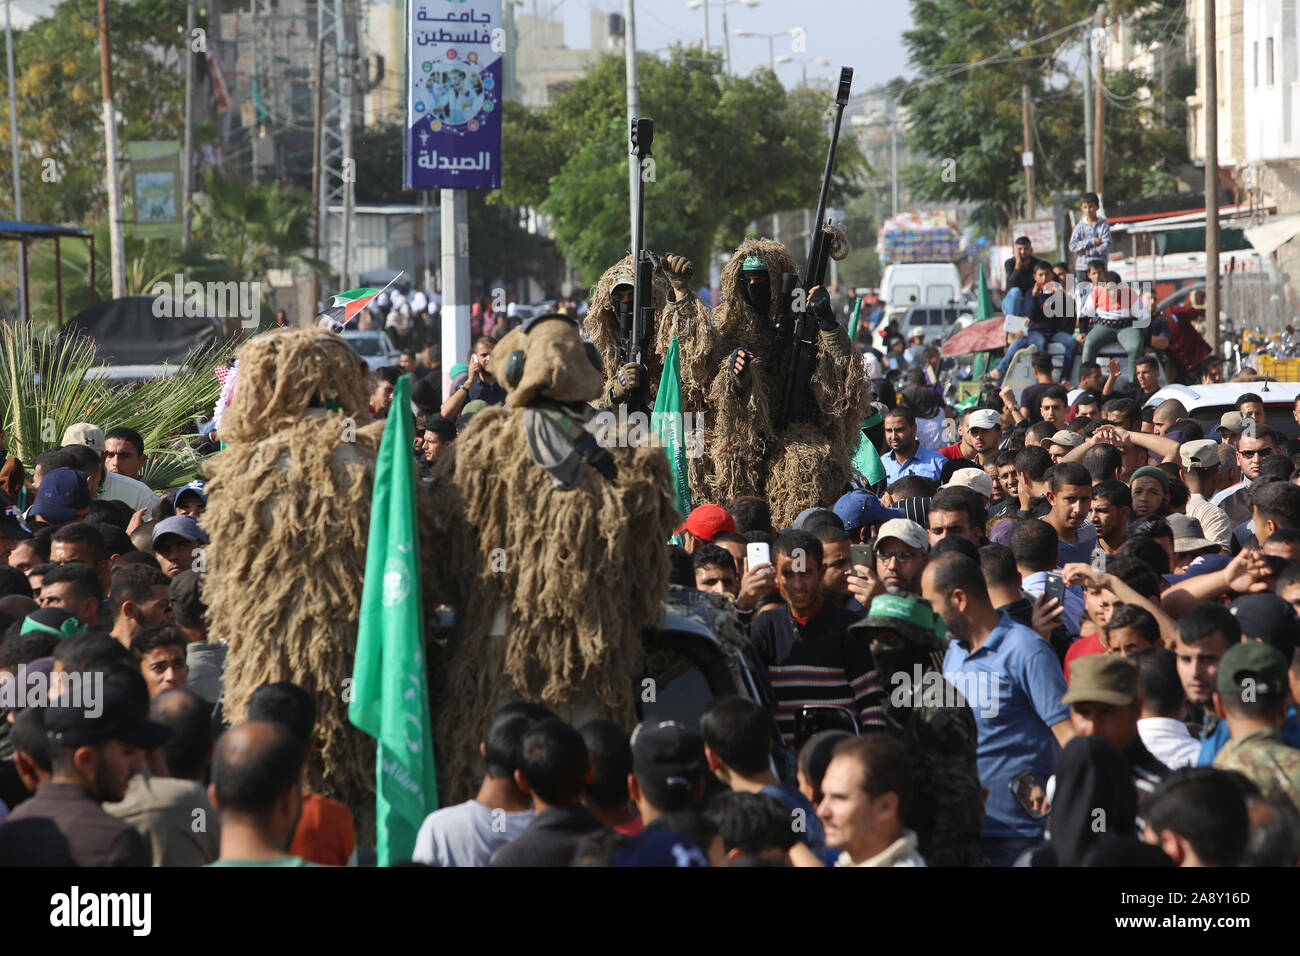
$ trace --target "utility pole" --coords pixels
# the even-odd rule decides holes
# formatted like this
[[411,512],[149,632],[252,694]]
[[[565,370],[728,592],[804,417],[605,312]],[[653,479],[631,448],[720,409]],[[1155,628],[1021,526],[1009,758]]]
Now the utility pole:
[[450,367],[468,354],[471,346],[468,253],[467,197],[465,189],[440,189],[442,292],[441,318],[443,358],[443,398],[449,397],[451,380]]
[[1105,97],[1104,78],[1104,63],[1103,59],[1105,48],[1103,33],[1106,22],[1106,4],[1099,4],[1095,17],[1098,42],[1094,46],[1094,54],[1096,58],[1096,82],[1094,92],[1094,144],[1095,148],[1094,167],[1095,191],[1100,198],[1104,196],[1105,117],[1104,112]]
[[[703,39],[704,47],[704,53],[707,54],[710,48],[709,19],[708,0],[702,0],[702,7],[704,19]],[[726,32],[725,19],[726,14],[724,4],[723,11],[724,24],[723,28],[725,37]]]
[[1205,44],[1202,54],[1205,70],[1203,105],[1205,113],[1205,189],[1206,211],[1206,303],[1205,336],[1215,355],[1220,355],[1219,300],[1219,214],[1217,92],[1217,32],[1215,0],[1205,0]]
[[342,168],[343,190],[343,203],[340,289],[352,288],[349,278],[355,171],[352,149],[352,77],[353,59],[347,44],[344,0],[335,0],[336,19],[338,23],[337,40],[339,81],[341,105],[340,122],[340,133],[343,150]]
[[105,131],[105,138],[112,286],[114,298],[126,297],[122,200],[120,190],[117,126],[114,105],[111,60],[111,44],[106,0],[98,0],[98,8],[102,102]]
[[[324,38],[318,35],[316,43],[315,91],[314,100],[312,190],[314,213],[314,259],[320,260],[325,211],[322,202],[323,128],[324,90]],[[316,309],[321,301],[320,272],[312,270],[312,308]]]
[[891,187],[891,208],[893,216],[897,216],[899,211],[897,150],[897,115],[890,117]]
[[[5,9],[5,22],[7,53],[8,88],[11,134],[12,168],[15,203],[15,219],[19,222],[23,221],[16,98],[13,33],[11,23],[11,0],[6,0]],[[18,283],[19,290],[18,313],[24,315],[29,314],[23,283]],[[26,276],[26,241],[19,241],[20,275]]]
[[187,0],[185,37],[182,46],[182,54],[185,60],[185,74],[184,129],[182,163],[182,191],[183,195],[182,218],[183,222],[182,247],[187,249],[191,242],[193,178],[193,103],[194,67],[192,44],[195,27],[195,0]]
[[1094,142],[1092,88],[1092,50],[1091,27],[1084,30],[1083,48],[1084,52],[1083,89],[1083,103],[1085,150],[1085,192],[1096,192],[1094,172]]
[[[625,48],[626,70],[626,97],[629,126],[632,119],[639,116],[639,98],[636,56],[635,11],[635,0],[625,0]],[[636,155],[628,154],[630,222],[637,222],[636,193],[640,169]]]
[[1035,215],[1035,185],[1032,144],[1031,111],[1031,102],[1028,84],[1022,84],[1022,162],[1025,173],[1026,201],[1026,219],[1033,219]]
[[727,17],[727,8],[728,4],[724,2],[722,8],[722,27],[724,38],[724,73],[729,76],[732,70],[731,66],[730,49],[730,32],[728,28]]

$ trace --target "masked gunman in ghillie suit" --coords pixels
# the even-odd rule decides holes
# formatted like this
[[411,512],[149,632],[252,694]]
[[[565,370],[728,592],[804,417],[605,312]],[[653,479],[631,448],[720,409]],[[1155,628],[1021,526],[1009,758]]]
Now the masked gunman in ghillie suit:
[[210,533],[204,590],[212,638],[229,642],[224,672],[223,716],[231,724],[246,720],[251,693],[269,681],[290,681],[311,692],[318,704],[314,745],[306,767],[305,787],[351,807],[359,841],[374,839],[375,741],[348,723],[345,693],[352,673],[365,561],[375,456],[384,424],[371,422],[367,404],[367,366],[340,337],[313,329],[263,332],[240,349],[238,383],[220,426],[226,448],[211,460],[204,528]]
[[437,462],[426,521],[436,546],[426,548],[426,607],[451,606],[456,616],[454,630],[435,673],[436,748],[447,801],[472,797],[477,747],[497,706],[510,698],[542,701],[571,722],[599,715],[631,725],[642,666],[641,631],[659,618],[667,590],[669,563],[664,544],[678,519],[669,492],[667,458],[659,447],[628,448],[589,403],[600,398],[602,381],[599,354],[569,317],[550,315],[531,320],[506,335],[495,349],[508,393],[506,407],[484,408]]
[[962,694],[944,677],[941,669],[947,642],[943,634],[943,622],[926,601],[895,595],[881,595],[873,599],[866,616],[848,627],[852,637],[867,641],[886,695],[885,714],[887,731],[901,741],[912,762],[914,796],[911,825],[918,837],[918,850],[929,866],[982,866],[984,861],[978,845],[984,821],[984,795],[980,783],[976,752],[978,739],[974,714]]
[[587,337],[600,351],[606,373],[602,402],[607,408],[623,403],[645,381],[652,404],[663,372],[663,362],[674,337],[678,338],[683,400],[682,411],[699,414],[704,410],[707,391],[716,368],[716,337],[710,318],[710,309],[688,288],[695,266],[686,258],[670,254],[661,261],[668,283],[657,275],[652,285],[652,303],[656,314],[645,368],[622,360],[622,330],[619,308],[631,308],[634,276],[631,256],[626,257],[604,273],[594,288],[583,328]]
[[858,424],[869,410],[865,375],[844,328],[837,322],[825,289],[810,290],[806,307],[817,328],[816,354],[797,416],[779,431],[776,421],[784,380],[782,369],[772,366],[776,322],[782,310],[781,274],[799,272],[785,246],[771,240],[747,238],[721,274],[722,299],[713,316],[720,340],[719,354],[727,356],[709,386],[706,445],[708,461],[707,500],[722,503],[753,494],[770,502],[774,527],[789,526],[803,509],[833,502],[842,493],[852,474],[851,459],[860,438]]

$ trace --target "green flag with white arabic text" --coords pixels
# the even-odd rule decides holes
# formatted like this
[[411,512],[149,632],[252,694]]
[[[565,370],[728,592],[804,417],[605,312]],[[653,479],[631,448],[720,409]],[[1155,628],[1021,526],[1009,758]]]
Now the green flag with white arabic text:
[[380,867],[411,859],[419,826],[438,805],[424,640],[414,460],[412,455],[413,427],[410,412],[410,374],[398,379],[376,464],[364,582],[349,711],[350,722],[377,739],[377,854]]

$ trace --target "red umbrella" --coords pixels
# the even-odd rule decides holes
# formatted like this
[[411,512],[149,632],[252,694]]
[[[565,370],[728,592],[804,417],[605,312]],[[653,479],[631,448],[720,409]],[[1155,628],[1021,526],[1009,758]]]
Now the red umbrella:
[[1005,318],[1001,316],[977,322],[949,337],[941,346],[941,354],[945,356],[954,356],[1003,348],[1006,344],[1006,334],[1004,326]]

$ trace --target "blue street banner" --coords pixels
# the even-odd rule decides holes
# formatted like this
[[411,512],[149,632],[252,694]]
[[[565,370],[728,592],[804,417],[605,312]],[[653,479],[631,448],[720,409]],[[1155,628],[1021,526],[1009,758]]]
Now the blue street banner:
[[501,179],[502,58],[505,51],[505,32],[501,25],[501,0],[409,0],[407,28],[407,108],[404,171],[405,189],[500,189]]

